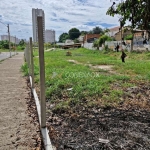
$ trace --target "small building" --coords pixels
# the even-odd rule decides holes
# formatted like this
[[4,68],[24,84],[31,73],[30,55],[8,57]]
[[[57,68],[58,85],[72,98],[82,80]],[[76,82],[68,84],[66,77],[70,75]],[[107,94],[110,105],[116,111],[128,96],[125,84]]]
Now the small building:
[[117,32],[119,32],[120,27],[118,26],[116,27],[110,28],[108,32],[105,33],[105,35],[112,37],[114,37]]
[[74,41],[70,39],[67,39],[65,42],[65,44],[74,44]]
[[118,31],[114,36],[115,40],[117,41],[121,41],[122,40],[121,37],[121,35],[123,39],[128,35],[132,34],[131,33],[131,31],[129,30],[123,30],[122,28],[122,31]]
[[80,35],[78,39],[79,42],[82,43],[83,43],[84,39],[84,35]]
[[92,43],[101,36],[99,35],[101,34],[86,34],[84,37],[84,43]]
[[66,43],[56,43],[58,46],[64,49],[74,48],[78,48],[81,47],[81,43],[74,43],[74,41],[69,39],[68,39],[64,42]]

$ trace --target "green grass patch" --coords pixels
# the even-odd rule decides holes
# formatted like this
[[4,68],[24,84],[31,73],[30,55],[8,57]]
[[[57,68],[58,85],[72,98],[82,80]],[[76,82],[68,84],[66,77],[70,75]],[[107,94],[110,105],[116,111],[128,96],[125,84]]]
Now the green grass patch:
[[21,66],[21,70],[24,74],[24,76],[28,76],[28,66],[26,62]]
[[[121,97],[123,93],[122,89],[130,87],[135,84],[129,82],[132,80],[150,80],[150,63],[149,58],[150,60],[150,55],[148,52],[142,53],[130,53],[126,52],[127,54],[126,63],[122,63],[120,57],[122,52],[109,52],[105,53],[105,51],[88,50],[83,48],[73,49],[69,50],[73,54],[70,56],[66,56],[66,53],[68,50],[61,50],[59,49],[52,51],[45,52],[45,61],[46,93],[46,97],[51,100],[51,102],[56,104],[55,109],[59,109],[64,108],[64,109],[74,107],[79,105],[83,103],[87,103],[90,105],[95,105],[100,104],[99,99],[103,99],[100,101],[105,105],[111,105],[114,103],[118,104],[120,100],[119,97]],[[39,63],[38,52],[37,49],[34,53],[35,73],[35,82],[39,84]],[[100,65],[109,65],[113,66],[112,68],[115,73],[113,74],[107,70],[101,69],[92,69],[89,65],[97,66]],[[118,89],[113,89],[111,85],[115,83],[119,83],[121,87]],[[73,60],[71,62],[68,60]]]

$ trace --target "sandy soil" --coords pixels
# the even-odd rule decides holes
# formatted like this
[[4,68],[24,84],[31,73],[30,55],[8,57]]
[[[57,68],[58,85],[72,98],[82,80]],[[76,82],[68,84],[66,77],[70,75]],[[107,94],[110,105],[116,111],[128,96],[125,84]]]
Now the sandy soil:
[[115,74],[116,72],[112,69],[113,67],[113,65],[97,65],[93,66],[92,64],[84,64],[79,62],[75,60],[67,60],[72,63],[79,64],[86,65],[92,68],[93,69],[100,69],[110,72],[108,73],[112,73]]
[[29,88],[27,88],[26,80],[22,77],[22,73],[20,72],[20,68],[23,63],[23,53],[19,53],[19,54],[15,56],[0,63],[0,150],[16,150],[14,149],[23,150],[32,150],[34,149],[39,150],[41,149],[40,142],[41,141],[39,129],[39,125],[35,122],[33,120],[29,111],[28,108],[29,107],[27,103],[30,99],[29,94],[30,93]]

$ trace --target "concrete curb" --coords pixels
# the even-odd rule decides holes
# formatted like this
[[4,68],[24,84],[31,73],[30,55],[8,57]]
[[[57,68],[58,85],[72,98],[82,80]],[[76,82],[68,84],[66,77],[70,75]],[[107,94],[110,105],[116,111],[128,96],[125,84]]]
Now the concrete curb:
[[[47,127],[43,128],[40,128],[41,130],[43,140],[44,144],[45,150],[54,150],[52,145],[51,142],[50,137],[49,139],[48,131]],[[37,109],[38,115],[40,125],[41,127],[41,112],[40,103],[35,89],[33,87],[32,92],[34,96],[35,101]],[[32,78],[33,77],[29,76],[30,80],[31,88],[32,86]]]

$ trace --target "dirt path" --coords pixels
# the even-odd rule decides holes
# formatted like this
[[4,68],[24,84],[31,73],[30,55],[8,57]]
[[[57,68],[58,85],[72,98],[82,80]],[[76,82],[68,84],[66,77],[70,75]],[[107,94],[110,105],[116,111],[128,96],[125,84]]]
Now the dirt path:
[[108,73],[116,74],[116,72],[112,69],[113,65],[97,65],[93,66],[92,64],[84,64],[79,62],[75,60],[68,60],[69,62],[77,64],[86,65],[92,68],[93,69],[100,69],[110,72]]
[[37,123],[34,124],[30,122],[34,122],[31,117],[29,117],[28,105],[27,104],[29,99],[29,94],[30,92],[28,88],[25,80],[22,76],[22,73],[20,72],[20,68],[23,63],[23,53],[19,53],[19,54],[15,56],[0,63],[0,150],[16,150],[14,149],[23,150],[31,150],[36,149],[40,150],[39,144],[38,144],[41,139],[40,138],[39,125],[38,127]]

